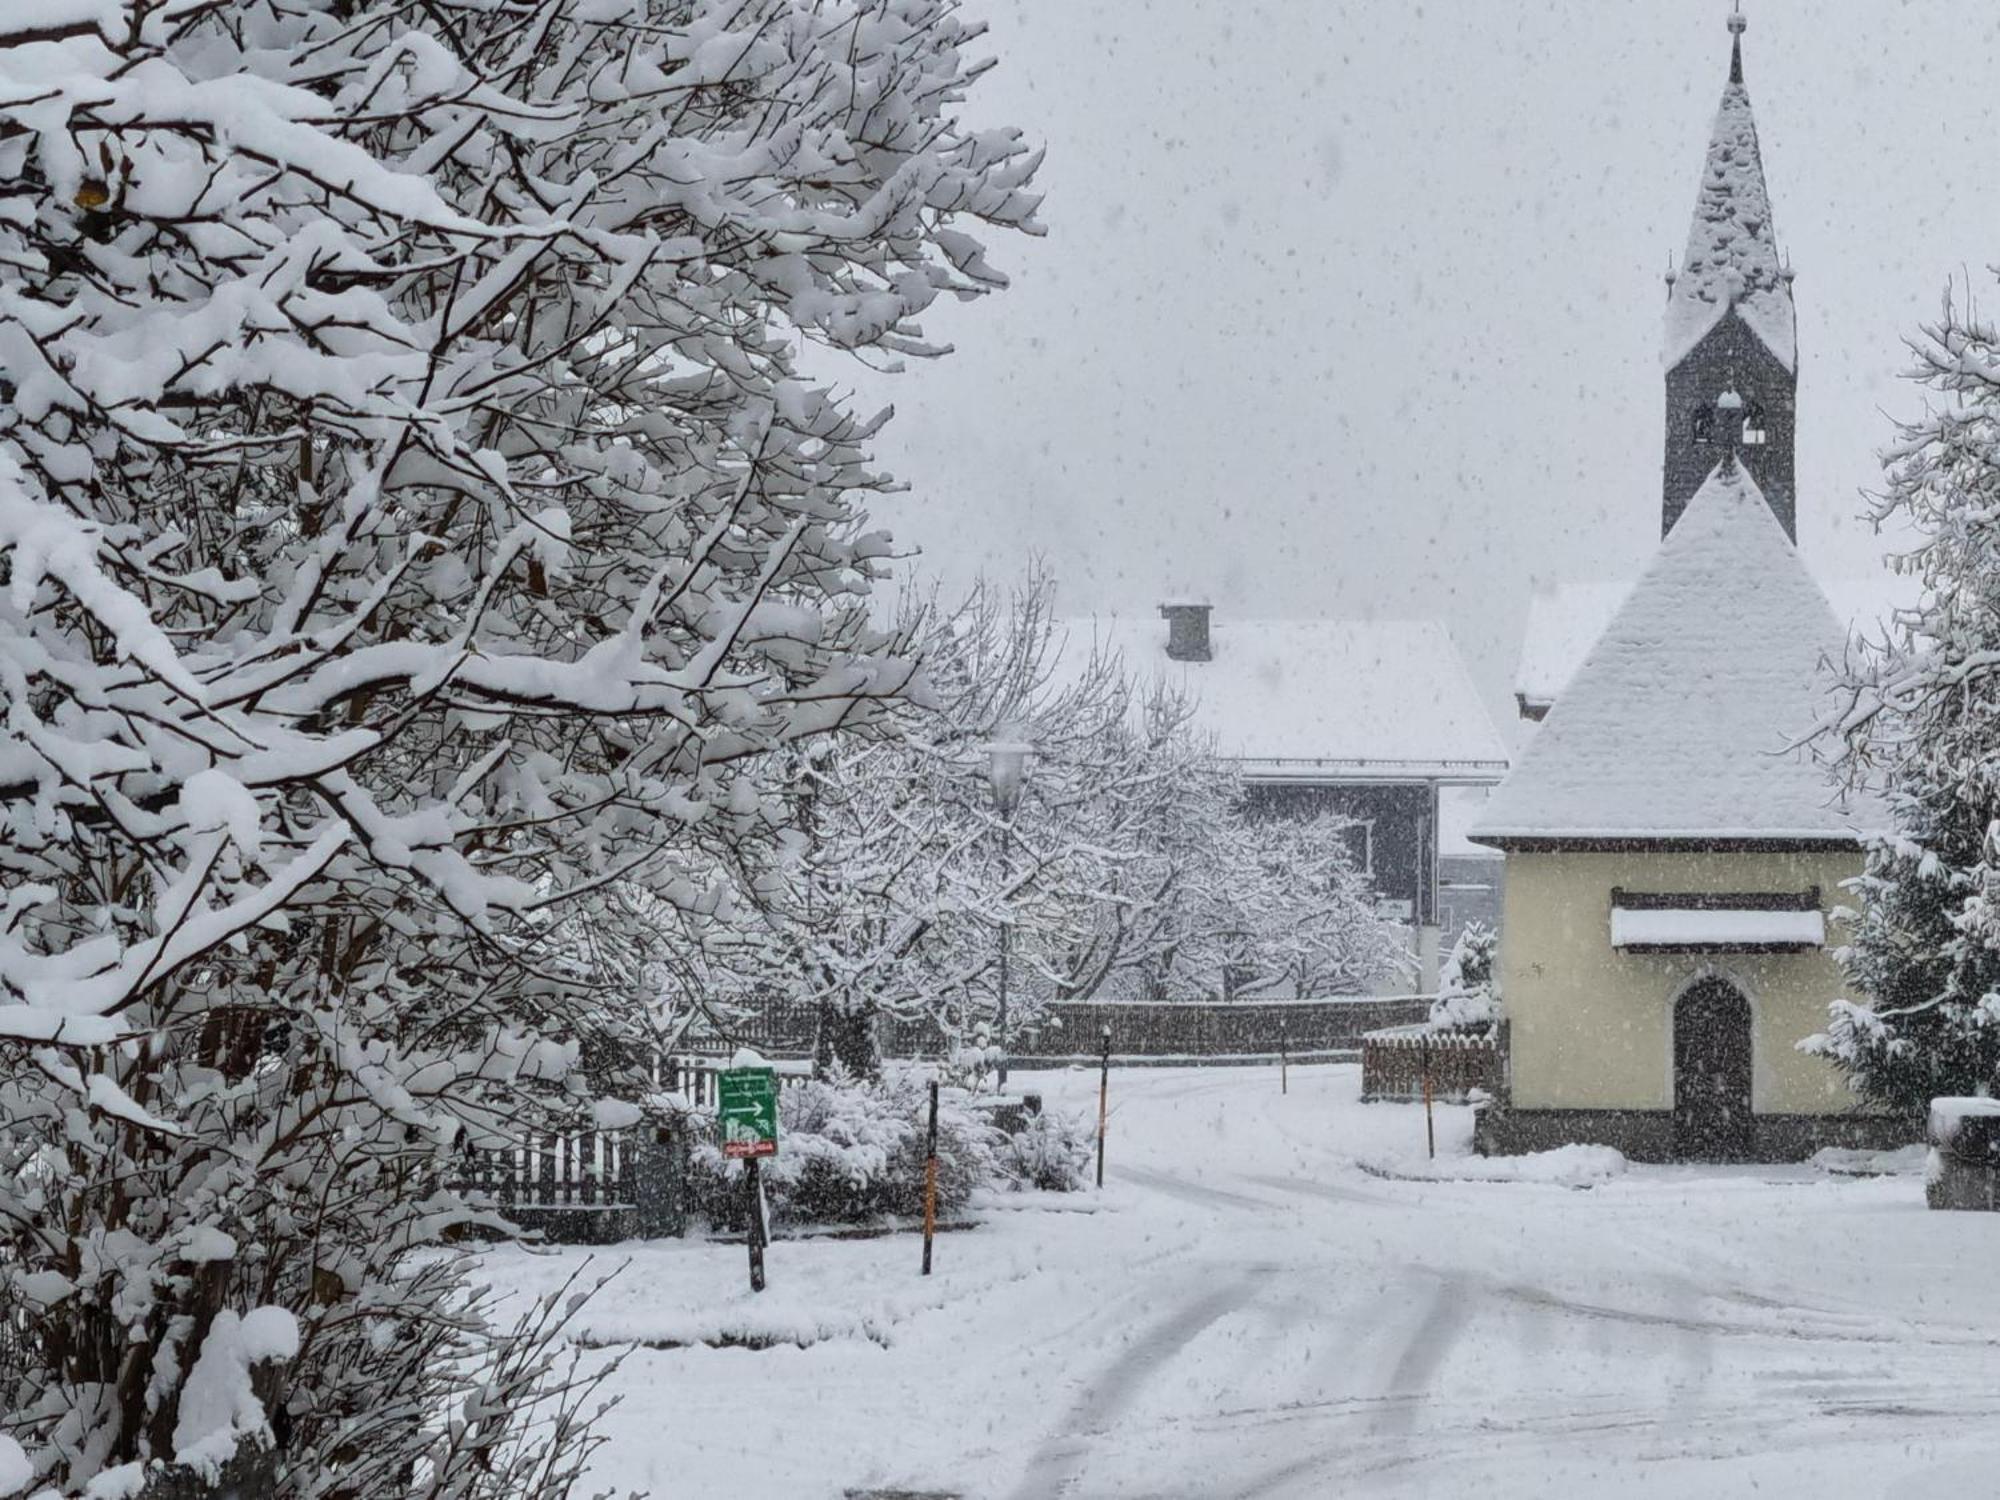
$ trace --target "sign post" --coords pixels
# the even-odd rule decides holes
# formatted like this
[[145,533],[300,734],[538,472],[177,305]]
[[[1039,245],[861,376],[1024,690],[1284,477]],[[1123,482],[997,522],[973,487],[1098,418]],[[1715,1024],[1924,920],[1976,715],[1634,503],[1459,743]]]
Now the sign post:
[[1107,1022],[1102,1029],[1101,1048],[1100,1105],[1098,1123],[1096,1169],[1096,1186],[1101,1190],[1104,1180],[1105,1140],[1108,1117],[1108,1081],[1111,1047],[1111,1028]]
[[937,1151],[939,1102],[939,1083],[934,1077],[929,1084],[929,1101],[923,1213],[923,1239],[922,1274],[927,1277],[932,1273],[933,1245],[936,1217],[936,1199],[939,1167]]
[[760,1160],[777,1152],[778,1120],[776,1073],[769,1067],[733,1067],[718,1074],[718,1113],[723,1157],[743,1160],[748,1228],[750,1288],[759,1293],[766,1287],[764,1254],[768,1239],[767,1211],[761,1184]]
[[1421,1050],[1423,1099],[1425,1110],[1428,1156],[1435,1160],[1435,1138],[1433,1112],[1433,1091],[1430,1038],[1426,1036],[1422,1039]]

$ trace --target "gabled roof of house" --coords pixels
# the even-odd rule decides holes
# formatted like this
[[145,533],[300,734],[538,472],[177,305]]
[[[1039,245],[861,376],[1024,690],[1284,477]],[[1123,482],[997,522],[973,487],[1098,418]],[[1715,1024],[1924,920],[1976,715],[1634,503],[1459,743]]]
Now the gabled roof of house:
[[1787,369],[1796,369],[1796,320],[1789,275],[1780,260],[1754,117],[1742,74],[1741,47],[1742,17],[1732,17],[1732,68],[1714,120],[1685,253],[1669,291],[1662,361],[1671,370],[1726,316],[1733,311]]
[[1106,616],[1068,621],[1064,661],[1086,661],[1092,651],[1118,655],[1134,675],[1185,690],[1194,698],[1196,725],[1214,736],[1222,754],[1244,761],[1251,775],[1284,780],[1395,779],[1405,776],[1460,776],[1468,780],[1497,780],[1508,753],[1446,627],[1433,620],[1214,619],[1210,627],[1211,661],[1181,662],[1167,656],[1168,625],[1157,617]]
[[1493,794],[1472,835],[1505,847],[1549,841],[1850,843],[1881,820],[1874,803],[1842,800],[1823,767],[1798,744],[1830,711],[1828,666],[1841,658],[1847,634],[1750,477],[1730,458],[1710,476],[1594,645],[1509,776]]

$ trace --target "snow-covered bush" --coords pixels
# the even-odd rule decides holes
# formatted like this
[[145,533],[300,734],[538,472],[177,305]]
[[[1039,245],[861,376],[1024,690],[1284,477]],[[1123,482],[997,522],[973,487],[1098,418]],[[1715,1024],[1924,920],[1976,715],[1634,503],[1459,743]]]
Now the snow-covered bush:
[[[866,1224],[892,1217],[912,1217],[923,1212],[929,1090],[916,1072],[893,1070],[875,1079],[857,1080],[836,1069],[833,1076],[784,1089],[780,1096],[780,1150],[760,1167],[773,1225]],[[975,1189],[993,1184],[997,1175],[996,1134],[986,1119],[948,1091],[939,1104],[939,1211],[962,1208]],[[691,1205],[717,1227],[742,1228],[746,1208],[740,1163],[725,1161],[714,1142],[702,1142],[691,1153]]]
[[588,1119],[594,1093],[637,1079],[584,1080],[578,1058],[635,1053],[635,966],[742,931],[776,888],[787,753],[837,731],[863,732],[912,689],[916,666],[866,616],[891,545],[862,526],[876,420],[797,372],[801,343],[922,356],[924,309],[1000,285],[971,230],[1032,226],[1034,157],[1013,132],[958,124],[978,32],[949,0],[539,0],[431,6],[392,0],[67,0],[0,11],[0,842],[0,1262],[30,1314],[25,1363],[0,1369],[0,1423],[56,1492],[183,1450],[189,1383],[230,1327],[297,1325],[249,1365],[230,1430],[285,1451],[285,1497],[559,1497],[577,1474],[573,1412],[520,1448],[546,1366],[536,1332],[494,1329],[435,1244],[468,1216],[445,1170],[458,1151]]
[[1045,1109],[1029,1115],[1021,1128],[1006,1136],[1000,1149],[1000,1165],[1004,1183],[1009,1186],[1060,1192],[1081,1190],[1090,1179],[1094,1162],[1095,1144],[1094,1128],[1086,1118]]
[[1474,920],[1465,926],[1440,972],[1438,996],[1430,1008],[1428,1022],[1433,1029],[1466,1032],[1490,1030],[1502,1017],[1500,986],[1497,969],[1499,938],[1495,930]]

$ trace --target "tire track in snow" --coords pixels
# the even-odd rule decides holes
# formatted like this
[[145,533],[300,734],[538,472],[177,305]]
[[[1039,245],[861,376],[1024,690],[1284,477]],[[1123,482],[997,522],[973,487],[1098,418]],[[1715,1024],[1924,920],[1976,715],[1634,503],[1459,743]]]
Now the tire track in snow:
[[1091,1439],[1130,1406],[1146,1383],[1157,1376],[1177,1354],[1216,1321],[1245,1305],[1273,1271],[1272,1267],[1257,1267],[1190,1303],[1158,1323],[1120,1353],[1083,1391],[1057,1429],[1036,1451],[1014,1493],[1015,1500],[1047,1500],[1070,1492],[1080,1479],[1081,1465],[1091,1451]]
[[[1844,1343],[1898,1347],[1918,1343],[1943,1348],[1989,1349],[2000,1345],[2000,1338],[1983,1334],[1884,1322],[1871,1326],[1864,1320],[1815,1327],[1805,1322],[1738,1322],[1699,1313],[1683,1314],[1620,1306],[1562,1295],[1551,1289],[1512,1282],[1495,1286],[1496,1294],[1519,1304],[1588,1319],[1736,1338],[1817,1343]],[[1754,1302],[1724,1298],[1751,1308],[1794,1311],[1764,1299]],[[1811,1317],[1810,1309],[1796,1310]]]
[[[1469,1287],[1462,1279],[1444,1278],[1434,1287],[1423,1313],[1404,1340],[1385,1383],[1387,1389],[1376,1398],[1366,1432],[1360,1439],[1374,1449],[1386,1448],[1393,1453],[1406,1454],[1417,1417],[1429,1401],[1437,1373],[1469,1320]],[[1236,1492],[1236,1500],[1263,1500],[1310,1476],[1318,1474],[1352,1457],[1351,1448],[1345,1444],[1290,1460],[1253,1478],[1248,1485]],[[1337,1493],[1320,1486],[1314,1493]]]
[[1276,1211],[1279,1206],[1266,1200],[1207,1186],[1195,1181],[1146,1168],[1124,1167],[1115,1174],[1118,1179],[1149,1188],[1196,1206],[1237,1212],[1246,1210],[1264,1213]]
[[1422,1205],[1422,1196],[1401,1199],[1344,1186],[1312,1177],[1256,1176],[1247,1180],[1254,1183],[1330,1202],[1402,1209]]

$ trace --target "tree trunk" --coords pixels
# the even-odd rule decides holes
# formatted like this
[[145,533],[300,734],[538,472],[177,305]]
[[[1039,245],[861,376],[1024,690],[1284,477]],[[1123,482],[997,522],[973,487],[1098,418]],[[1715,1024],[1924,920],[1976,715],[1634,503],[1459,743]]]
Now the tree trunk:
[[815,1077],[826,1078],[835,1062],[855,1079],[875,1080],[881,1076],[883,1062],[880,1043],[877,1008],[870,1002],[850,1010],[830,1001],[820,1003],[814,1061]]

